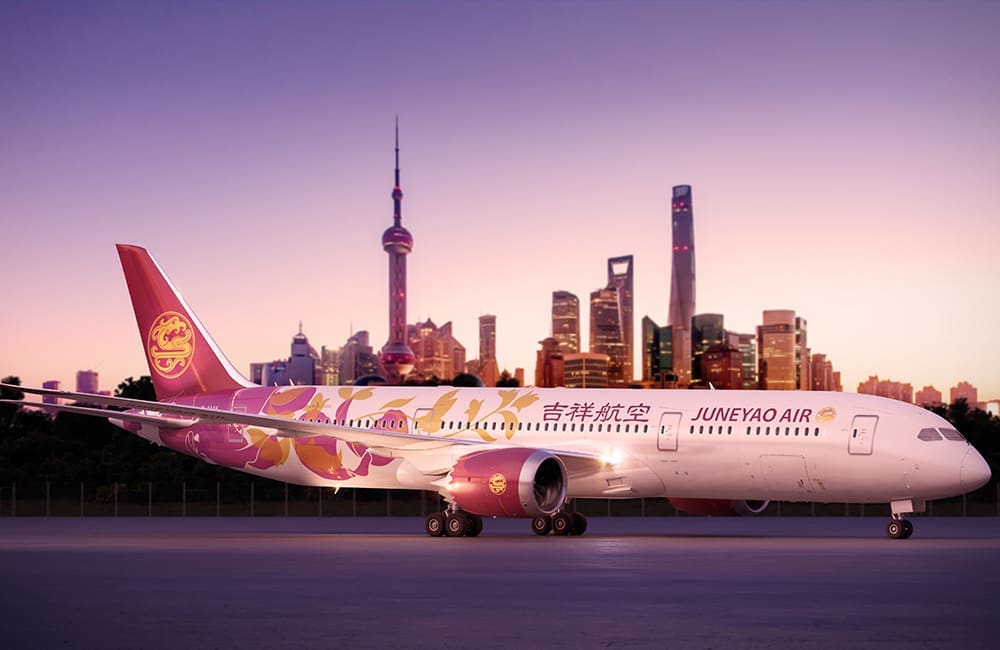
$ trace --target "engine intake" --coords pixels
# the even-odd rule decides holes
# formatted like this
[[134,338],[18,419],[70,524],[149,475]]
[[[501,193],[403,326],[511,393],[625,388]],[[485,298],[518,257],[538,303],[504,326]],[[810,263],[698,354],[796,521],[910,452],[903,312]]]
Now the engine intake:
[[467,512],[483,516],[528,517],[552,514],[562,506],[566,497],[566,471],[560,459],[549,452],[537,449],[513,447],[475,452],[458,459],[450,475],[449,489],[457,506]]
[[754,515],[759,514],[767,508],[769,501],[713,499],[694,499],[670,498],[670,502],[676,509],[689,514],[696,514],[714,516],[731,516]]

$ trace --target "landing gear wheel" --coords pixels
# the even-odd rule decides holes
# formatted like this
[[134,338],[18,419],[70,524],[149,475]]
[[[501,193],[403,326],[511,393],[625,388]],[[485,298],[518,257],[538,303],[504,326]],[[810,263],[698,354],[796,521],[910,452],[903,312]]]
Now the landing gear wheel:
[[465,513],[459,512],[455,512],[447,515],[445,519],[445,532],[448,537],[460,537],[466,534],[466,532],[471,526],[471,522]]
[[428,535],[434,537],[441,537],[444,533],[445,517],[443,513],[432,513],[425,518],[425,530]]
[[911,537],[913,533],[914,528],[912,522],[908,520],[902,520],[904,528],[901,539],[907,539]]
[[905,528],[905,521],[894,519],[888,523],[886,530],[888,536],[893,539],[900,539],[904,538]]
[[469,524],[466,530],[465,535],[469,537],[476,537],[483,531],[483,519],[479,515],[469,514],[467,516]]
[[536,535],[543,536],[547,535],[552,529],[552,518],[545,515],[541,515],[533,518],[531,524],[532,530]]
[[587,518],[578,512],[573,512],[571,515],[571,527],[570,534],[576,536],[582,535],[587,530]]
[[569,535],[572,529],[572,519],[570,515],[564,512],[559,512],[552,516],[552,533],[555,535],[562,536]]

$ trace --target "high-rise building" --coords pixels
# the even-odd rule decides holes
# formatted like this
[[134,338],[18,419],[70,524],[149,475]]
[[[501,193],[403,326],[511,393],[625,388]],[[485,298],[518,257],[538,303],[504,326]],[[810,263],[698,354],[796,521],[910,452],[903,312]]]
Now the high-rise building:
[[609,357],[605,354],[590,352],[588,353],[564,354],[565,386],[571,388],[608,388]]
[[643,347],[642,354],[642,382],[648,386],[664,388],[669,387],[676,387],[676,379],[673,373],[673,343],[671,326],[661,327],[647,316],[643,318],[641,326]]
[[99,389],[98,372],[91,370],[79,370],[76,375],[76,392],[84,393],[99,394]]
[[379,362],[378,356],[373,353],[373,348],[370,344],[369,332],[362,330],[352,335],[341,349],[339,371],[341,384],[352,384],[361,378],[376,373]]
[[734,390],[742,388],[742,353],[738,348],[727,343],[720,343],[710,347],[699,355],[697,362],[699,369],[700,386],[718,389]]
[[692,194],[691,187],[687,185],[674,186],[671,206],[672,220],[671,289],[669,307],[669,324],[672,328],[674,374],[680,387],[687,387],[691,380],[691,323],[695,310],[695,267]]
[[331,386],[340,384],[340,350],[321,346],[320,355],[320,367],[319,372],[320,380],[319,384]]
[[799,317],[795,317],[795,347],[796,389],[801,390],[810,390],[811,386],[811,376],[810,353],[807,343],[807,323],[806,319]]
[[496,315],[484,315],[479,317],[479,359],[482,362],[488,359],[496,359]]
[[691,386],[700,387],[707,385],[701,373],[702,366],[701,359],[703,354],[714,347],[722,346],[725,342],[724,318],[722,314],[698,314],[692,317],[690,334],[691,338]]
[[[42,387],[49,390],[59,390],[60,386],[60,380],[49,380],[43,382]],[[57,404],[61,403],[60,399],[57,397],[49,395],[44,395],[41,401],[45,404]]]
[[629,384],[634,379],[634,328],[633,309],[634,261],[632,254],[608,259],[607,270],[607,288],[613,287],[617,290],[620,328],[621,332],[623,349],[622,362],[622,384]]
[[429,319],[423,323],[408,326],[409,345],[415,352],[415,366],[412,373],[423,379],[436,378],[449,381],[466,368],[466,350],[453,336],[452,324],[450,321],[439,327]]
[[540,341],[541,349],[536,352],[535,385],[539,387],[559,387],[565,385],[564,356],[559,343],[553,336]]
[[552,336],[559,344],[563,353],[576,353],[580,351],[580,315],[579,300],[577,296],[567,291],[558,290],[552,293]]
[[741,381],[743,389],[759,389],[758,381],[757,346],[756,335],[743,333],[727,332],[726,337],[728,344],[740,350],[741,354]]
[[817,353],[811,355],[810,366],[811,364],[811,390],[820,391],[836,391],[837,387],[832,362],[828,360],[825,354]]
[[607,287],[590,293],[590,352],[606,356],[608,360],[607,379],[609,386],[625,386],[624,364],[625,352],[619,300],[620,294],[616,287]]
[[269,362],[251,363],[250,369],[251,379],[254,383],[266,386],[305,385],[313,385],[321,382],[321,377],[319,371],[319,356],[315,349],[310,345],[302,330],[302,323],[300,322],[298,331],[293,337],[290,349],[290,357],[286,360],[282,359]]
[[393,225],[384,232],[382,238],[382,247],[389,257],[389,338],[380,355],[380,361],[389,384],[397,384],[414,368],[415,358],[413,351],[406,344],[406,256],[413,250],[413,237],[401,223],[401,204],[403,196],[400,184],[399,153],[399,131],[397,117],[395,133],[395,184],[391,195],[394,206]]
[[764,390],[793,390],[797,388],[796,327],[796,319],[794,310],[764,310],[763,315],[763,324],[757,327],[758,349],[758,371],[759,387]]
[[915,394],[915,404],[922,406],[934,406],[942,404],[943,394],[932,386],[926,386]]
[[979,404],[978,397],[978,389],[967,381],[962,381],[950,389],[950,403],[954,404],[960,399],[965,399],[970,410],[978,408]]

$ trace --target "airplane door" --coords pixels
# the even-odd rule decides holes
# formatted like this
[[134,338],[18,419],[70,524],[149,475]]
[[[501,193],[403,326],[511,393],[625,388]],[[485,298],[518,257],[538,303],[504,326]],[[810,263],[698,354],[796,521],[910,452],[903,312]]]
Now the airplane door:
[[664,451],[673,451],[677,450],[679,430],[682,414],[675,412],[665,412],[661,414],[657,436],[657,449]]
[[853,418],[850,434],[849,445],[849,453],[856,455],[868,455],[872,454],[873,448],[873,440],[878,420],[878,416],[872,415],[858,415]]

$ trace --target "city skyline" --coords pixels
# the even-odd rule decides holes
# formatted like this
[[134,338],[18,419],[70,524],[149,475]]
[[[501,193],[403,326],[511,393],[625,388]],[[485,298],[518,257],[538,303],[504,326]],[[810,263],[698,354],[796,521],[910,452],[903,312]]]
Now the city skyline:
[[790,309],[810,320],[809,347],[832,359],[850,391],[871,374],[943,391],[963,380],[978,386],[982,400],[1000,397],[996,352],[962,344],[966,330],[998,321],[996,248],[1000,240],[998,174],[1000,82],[990,68],[1000,53],[993,31],[1000,9],[989,3],[837,4],[743,3],[719,11],[692,5],[614,4],[411,7],[397,4],[257,7],[251,12],[226,2],[188,13],[126,4],[104,13],[73,5],[4,5],[0,13],[8,32],[0,64],[8,82],[0,117],[7,156],[0,165],[4,262],[18,277],[7,282],[8,306],[0,314],[0,370],[35,386],[89,367],[116,381],[147,373],[113,243],[146,245],[173,278],[236,366],[283,355],[300,319],[316,344],[339,345],[355,331],[368,330],[374,343],[387,340],[385,253],[376,248],[386,224],[387,131],[397,112],[406,124],[407,222],[422,242],[408,260],[409,322],[453,322],[457,340],[475,346],[479,315],[497,314],[497,362],[531,373],[539,341],[551,334],[551,291],[562,290],[584,297],[604,285],[603,260],[622,253],[635,256],[634,316],[666,323],[669,297],[670,187],[687,183],[698,190],[698,312],[724,314],[729,330],[752,333],[765,310]]

